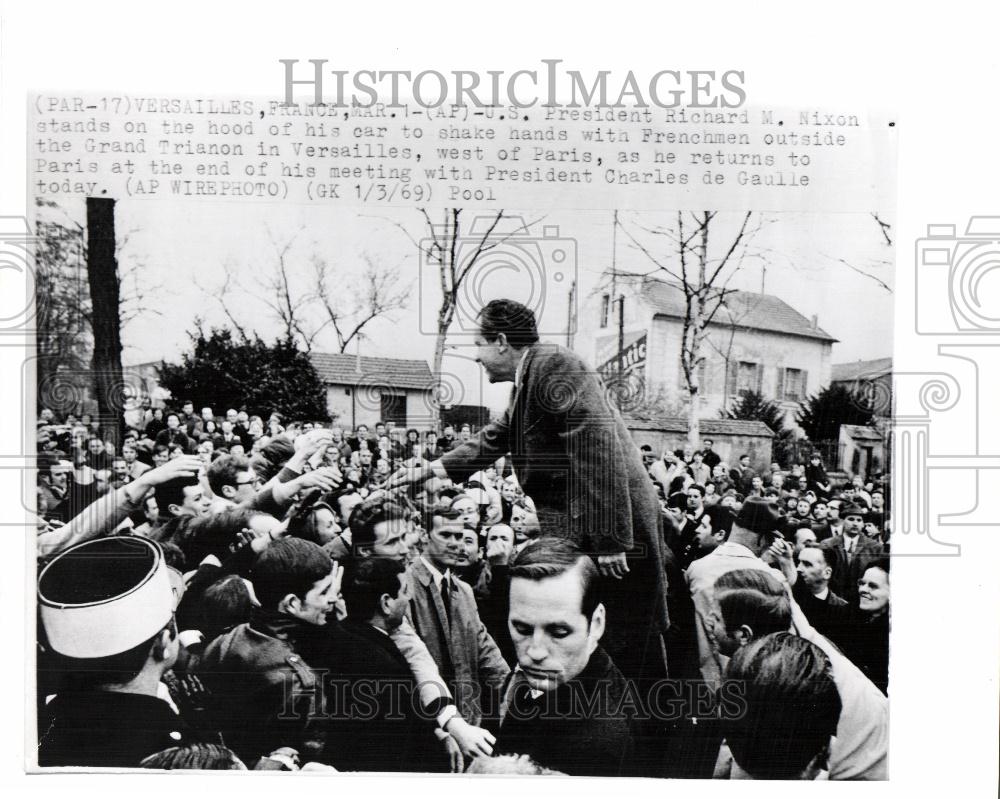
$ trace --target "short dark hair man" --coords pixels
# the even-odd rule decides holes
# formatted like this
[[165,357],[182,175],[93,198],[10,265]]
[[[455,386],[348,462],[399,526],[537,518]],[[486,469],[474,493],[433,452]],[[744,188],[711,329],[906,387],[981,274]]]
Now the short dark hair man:
[[864,523],[865,511],[856,504],[845,504],[840,507],[839,512],[843,522],[842,533],[827,539],[822,543],[829,555],[828,560],[833,570],[830,585],[835,592],[850,603],[856,602],[858,590],[857,582],[869,565],[884,554],[883,546],[878,542],[862,534]]
[[836,733],[841,711],[841,701],[831,673],[830,661],[818,647],[792,634],[785,632],[771,634],[741,649],[729,664],[726,679],[737,681],[742,690],[743,712],[723,719],[723,729],[735,762],[748,774],[757,779],[790,779],[813,780],[826,770],[832,738]]
[[525,754],[544,767],[576,776],[627,776],[633,764],[633,740],[631,723],[619,708],[628,689],[625,679],[599,643],[605,631],[606,612],[599,596],[599,574],[592,560],[566,539],[541,538],[528,544],[518,555],[511,566],[509,625],[520,667],[514,672],[505,692],[496,749],[501,754]]
[[814,542],[803,547],[798,553],[798,578],[793,589],[793,596],[812,626],[823,635],[842,647],[845,638],[851,634],[847,627],[850,617],[849,604],[830,589],[830,581],[833,571],[829,561],[831,557],[830,551]]
[[319,677],[313,670],[329,669],[335,661],[335,639],[324,626],[339,594],[341,571],[319,545],[296,538],[286,538],[269,545],[258,557],[251,571],[251,581],[260,606],[254,608],[251,620],[220,636],[208,645],[197,666],[197,674],[212,694],[213,721],[225,736],[226,743],[248,764],[284,745],[296,749],[304,759],[320,759],[324,743],[326,711],[318,685]]
[[[388,632],[395,646],[405,659],[420,689],[419,696],[426,712],[436,719],[441,731],[455,739],[464,755],[489,754],[492,750],[493,735],[477,726],[480,718],[466,708],[466,713],[476,720],[470,723],[462,716],[447,685],[448,676],[443,665],[451,662],[451,655],[433,635],[441,629],[428,619],[430,611],[425,607],[419,636],[409,618],[405,618]],[[414,524],[406,508],[387,492],[378,492],[356,506],[350,516],[353,560],[355,564],[365,560],[385,560],[401,564],[407,562],[409,553],[406,538],[412,532]],[[417,587],[407,572],[407,595],[409,601]],[[356,612],[349,607],[348,613]]]
[[499,649],[480,618],[472,589],[451,572],[465,562],[462,542],[464,528],[458,514],[446,508],[435,508],[426,515],[427,545],[423,553],[413,562],[408,571],[411,596],[408,616],[413,626],[420,634],[444,679],[460,688],[455,697],[458,709],[465,721],[472,725],[479,725],[483,717],[483,707],[479,692],[468,688],[478,685],[483,692],[499,691],[510,670]]
[[[885,780],[888,745],[888,701],[879,689],[834,645],[810,626],[806,620],[797,614],[793,631],[823,651],[829,659],[842,706],[836,736],[829,756],[830,780],[862,779]],[[715,631],[721,649],[732,653],[771,633],[786,632],[792,625],[793,617],[787,589],[774,574],[756,570],[738,569],[722,575],[717,582],[716,626]]]
[[353,550],[356,557],[370,557],[375,556],[403,562],[408,552],[407,536],[413,525],[410,511],[399,502],[384,495],[376,496],[357,505],[351,513],[349,523]]
[[409,600],[409,588],[403,561],[384,557],[372,557],[354,561],[348,567],[344,582],[344,593],[350,616],[342,623],[337,656],[335,681],[344,683],[349,697],[363,697],[364,708],[345,707],[329,723],[328,749],[332,764],[343,769],[363,771],[447,771],[446,749],[437,742],[433,720],[417,715],[418,688],[409,664],[389,635],[402,624]]

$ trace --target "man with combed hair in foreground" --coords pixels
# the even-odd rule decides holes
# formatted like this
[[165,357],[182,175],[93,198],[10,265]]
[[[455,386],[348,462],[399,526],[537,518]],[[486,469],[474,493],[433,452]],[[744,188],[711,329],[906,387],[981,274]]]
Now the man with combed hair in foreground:
[[566,539],[542,538],[528,544],[511,566],[509,625],[519,664],[508,683],[501,709],[501,722],[495,749],[498,753],[527,755],[543,767],[575,776],[626,776],[635,773],[632,723],[620,709],[630,686],[599,642],[605,631],[606,611],[599,599],[599,576],[594,562]]

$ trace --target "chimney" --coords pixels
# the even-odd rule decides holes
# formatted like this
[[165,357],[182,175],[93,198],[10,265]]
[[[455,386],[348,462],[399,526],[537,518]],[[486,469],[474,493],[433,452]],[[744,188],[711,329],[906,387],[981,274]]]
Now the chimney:
[[811,318],[811,327],[814,331],[818,329],[818,315],[813,314]]

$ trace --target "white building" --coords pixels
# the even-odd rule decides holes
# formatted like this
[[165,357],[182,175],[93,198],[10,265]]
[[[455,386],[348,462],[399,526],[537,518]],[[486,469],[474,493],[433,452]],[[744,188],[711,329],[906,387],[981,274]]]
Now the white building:
[[352,428],[359,424],[365,424],[371,427],[378,421],[395,422],[398,427],[425,427],[431,417],[434,382],[427,361],[370,357],[336,353],[313,353],[308,356],[326,387],[327,405],[330,414],[341,426]]
[[[702,348],[700,417],[713,418],[745,391],[756,391],[784,407],[789,425],[793,425],[798,402],[826,386],[830,382],[832,344],[837,340],[819,326],[817,318],[808,319],[782,300],[772,295],[733,291],[715,315]],[[617,292],[624,297],[622,365],[625,372],[640,376],[645,384],[646,398],[661,403],[666,413],[680,414],[688,396],[681,366],[681,347],[685,306],[683,291],[674,284],[648,278],[617,283]],[[578,320],[578,329],[574,344],[577,351],[607,377],[617,373],[619,358],[619,304],[609,293],[598,294],[586,303]]]

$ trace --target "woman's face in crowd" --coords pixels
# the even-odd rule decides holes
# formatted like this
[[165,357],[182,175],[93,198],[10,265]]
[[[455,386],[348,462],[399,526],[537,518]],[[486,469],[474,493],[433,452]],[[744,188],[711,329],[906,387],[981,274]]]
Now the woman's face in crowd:
[[314,510],[315,524],[315,528],[319,541],[321,545],[325,544],[332,540],[340,533],[341,529],[337,523],[336,516],[330,509],[321,507]]
[[511,503],[517,498],[517,490],[511,483],[505,482],[502,487],[501,490],[502,497],[507,501]]
[[876,567],[867,569],[859,582],[859,606],[862,612],[873,614],[887,610],[889,605],[889,575],[881,569]]

